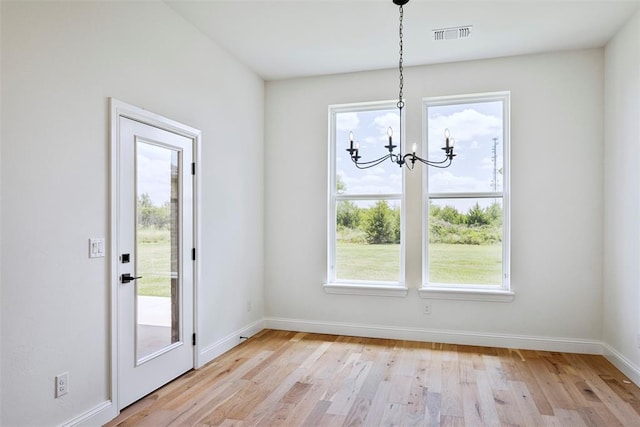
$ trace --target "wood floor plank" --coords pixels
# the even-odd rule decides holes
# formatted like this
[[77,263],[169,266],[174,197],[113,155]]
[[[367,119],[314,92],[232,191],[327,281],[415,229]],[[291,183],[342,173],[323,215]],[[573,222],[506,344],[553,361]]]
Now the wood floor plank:
[[386,381],[380,382],[377,390],[372,402],[371,407],[365,419],[365,426],[373,425],[377,425],[379,424],[384,412],[390,391],[390,382]]
[[509,388],[508,390],[493,390],[493,396],[497,413],[498,414],[499,424],[503,426],[525,426],[526,424],[522,415],[519,410],[513,391]]
[[316,408],[318,402],[327,402],[326,407],[324,407],[320,417],[322,416],[331,403],[322,399],[326,398],[326,392],[329,385],[329,380],[317,380],[312,383],[310,388],[300,401],[296,404],[295,409],[288,419],[288,424],[292,426],[307,425],[314,425],[304,421],[308,418],[314,419],[315,417],[312,413]]
[[446,415],[458,417],[463,415],[462,401],[461,396],[462,396],[460,384],[460,379],[457,360],[453,360],[449,357],[447,357],[448,360],[442,362],[442,380],[441,403],[441,411],[442,415]]
[[325,335],[297,332],[265,330],[201,368],[186,374],[125,409],[108,427],[142,426],[165,427],[190,426],[380,426],[588,426],[640,426],[640,389],[605,359],[599,356],[512,349],[501,349],[397,340]]
[[406,403],[406,413],[403,420],[403,425],[410,426],[421,426],[425,424],[425,418],[427,407],[427,396],[428,390],[424,385],[423,375],[426,368],[422,367],[429,363],[425,360],[418,360],[416,366],[416,372],[415,377],[410,380],[409,394]]
[[523,426],[537,426],[544,425],[544,420],[529,390],[526,383],[519,381],[510,381],[509,384],[514,396],[516,404],[523,421]]
[[489,373],[485,371],[476,371],[476,379],[478,386],[479,410],[481,415],[482,425],[489,426],[499,426],[500,422],[491,385],[491,381],[489,379]]
[[533,358],[529,353],[524,362],[516,362],[515,365],[520,373],[520,378],[526,385],[531,397],[533,400],[540,414],[553,416],[554,414],[553,409],[546,397],[537,381],[533,372],[532,371],[532,366],[530,362]]
[[427,390],[427,394],[426,411],[425,418],[427,425],[432,426],[439,425],[442,417],[441,410],[441,394],[437,392],[431,392]]
[[371,400],[366,398],[361,397],[357,397],[350,410],[345,420],[344,426],[360,426],[364,425],[365,419],[371,407]]
[[327,408],[331,405],[330,401],[319,400],[316,404],[310,414],[308,415],[302,425],[315,426],[319,425],[320,421],[326,413]]

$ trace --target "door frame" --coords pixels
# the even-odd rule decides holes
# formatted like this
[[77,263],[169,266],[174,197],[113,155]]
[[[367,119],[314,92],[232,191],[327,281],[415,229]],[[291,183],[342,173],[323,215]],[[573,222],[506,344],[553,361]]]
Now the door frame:
[[[200,236],[200,169],[199,165],[201,142],[201,131],[168,118],[118,100],[114,98],[109,98],[110,120],[110,225],[109,254],[109,262],[110,344],[110,401],[116,415],[120,413],[118,397],[118,287],[119,283],[118,272],[118,261],[119,257],[117,244],[119,226],[118,222],[119,168],[119,140],[120,134],[119,123],[121,116],[180,135],[192,140],[193,148],[193,161],[196,165],[193,180],[193,248],[199,248]],[[199,329],[197,296],[200,280],[200,271],[199,256],[196,256],[193,267],[193,323],[194,333],[198,336]],[[201,365],[199,346],[199,340],[195,340],[193,367],[198,369]]]

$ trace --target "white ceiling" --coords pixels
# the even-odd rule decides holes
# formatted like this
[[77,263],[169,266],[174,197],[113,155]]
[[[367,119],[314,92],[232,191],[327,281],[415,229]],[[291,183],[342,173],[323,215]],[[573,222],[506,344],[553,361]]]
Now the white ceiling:
[[[219,45],[267,80],[398,67],[398,7],[389,0],[295,0],[284,1],[262,0],[251,1],[241,0],[164,0],[167,4]],[[404,45],[406,66],[418,65],[603,46],[640,6],[640,0],[566,1],[534,1],[506,0],[489,2],[476,0],[454,1],[411,0],[404,8]],[[472,24],[473,29],[471,38],[437,42],[433,40],[431,30]]]

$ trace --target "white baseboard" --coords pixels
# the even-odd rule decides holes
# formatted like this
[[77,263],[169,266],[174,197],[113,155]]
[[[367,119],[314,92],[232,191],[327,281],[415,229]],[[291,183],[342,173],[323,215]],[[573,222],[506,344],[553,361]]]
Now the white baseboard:
[[111,400],[103,402],[82,414],[62,424],[62,427],[91,426],[100,426],[115,418],[118,415],[114,405]]
[[264,320],[262,319],[257,321],[229,334],[225,337],[210,345],[201,350],[198,357],[196,369],[200,367],[231,349],[239,344],[243,341],[240,337],[250,337],[264,329]]
[[501,334],[413,328],[327,322],[282,318],[268,318],[264,319],[266,328],[282,330],[377,338],[394,339],[467,345],[563,352],[589,354],[603,354],[603,344],[599,341],[546,337],[509,335]]
[[637,385],[640,386],[640,367],[631,362],[616,350],[607,344],[603,343],[604,352],[604,356],[617,368],[627,376],[632,381]]

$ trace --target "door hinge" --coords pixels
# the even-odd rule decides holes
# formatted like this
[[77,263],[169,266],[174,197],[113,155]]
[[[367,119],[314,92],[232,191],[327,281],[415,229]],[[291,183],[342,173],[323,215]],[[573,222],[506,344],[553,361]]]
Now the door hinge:
[[191,167],[191,171],[192,175],[195,175],[196,166],[195,162],[192,162]]
[[194,260],[195,262],[196,258],[196,248],[192,248],[192,260]]
[[192,345],[195,346],[196,344],[196,333],[193,333],[192,336]]

